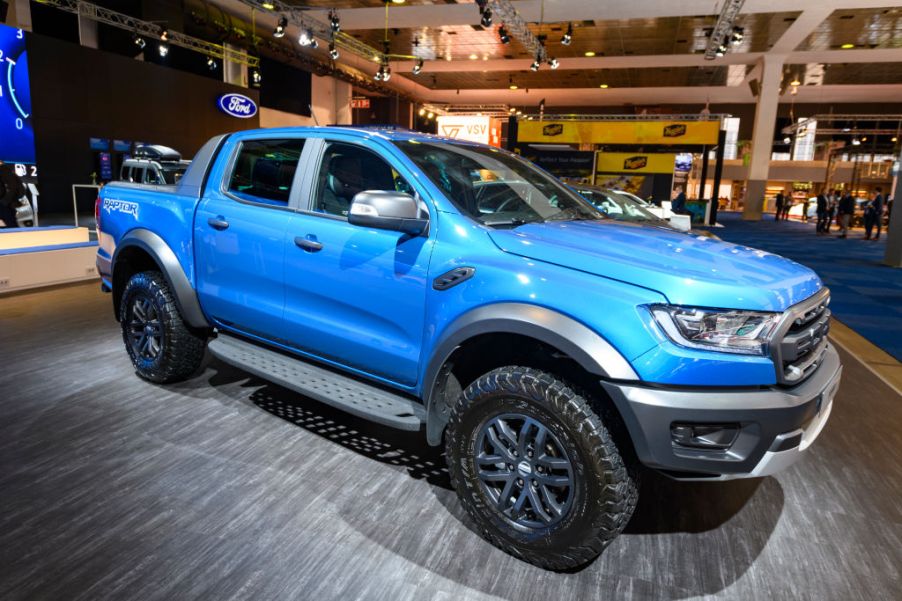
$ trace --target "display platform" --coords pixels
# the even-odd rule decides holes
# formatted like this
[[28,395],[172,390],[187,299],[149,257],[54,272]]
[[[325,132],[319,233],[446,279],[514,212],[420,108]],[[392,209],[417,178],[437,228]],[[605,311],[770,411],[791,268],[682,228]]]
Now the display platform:
[[90,233],[87,227],[53,226],[49,227],[0,229],[0,294],[20,290],[56,284],[80,281],[98,277],[95,264],[97,241],[90,241]]

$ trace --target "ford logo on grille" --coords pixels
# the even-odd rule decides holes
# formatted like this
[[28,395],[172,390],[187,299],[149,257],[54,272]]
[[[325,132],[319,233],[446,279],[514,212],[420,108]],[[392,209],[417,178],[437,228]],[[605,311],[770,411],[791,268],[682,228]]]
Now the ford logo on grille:
[[233,93],[221,95],[218,99],[218,106],[224,113],[237,118],[250,118],[257,114],[257,104],[250,98],[241,94]]

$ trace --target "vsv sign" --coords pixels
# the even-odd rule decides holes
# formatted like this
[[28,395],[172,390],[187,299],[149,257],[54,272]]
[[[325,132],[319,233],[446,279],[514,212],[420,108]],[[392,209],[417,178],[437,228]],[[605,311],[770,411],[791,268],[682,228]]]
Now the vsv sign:
[[250,98],[241,94],[233,93],[221,95],[218,99],[218,106],[224,113],[237,118],[250,118],[257,114],[257,104]]

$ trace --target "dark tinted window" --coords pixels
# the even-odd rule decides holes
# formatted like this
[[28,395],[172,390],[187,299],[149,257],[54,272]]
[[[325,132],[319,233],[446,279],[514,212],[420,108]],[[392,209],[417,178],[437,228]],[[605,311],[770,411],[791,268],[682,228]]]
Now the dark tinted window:
[[229,191],[238,197],[250,201],[278,205],[287,205],[291,187],[298,164],[304,141],[300,139],[276,139],[274,140],[248,140],[241,144],[229,182]]
[[341,216],[347,216],[353,198],[357,193],[367,190],[378,190],[397,191],[413,194],[413,190],[388,163],[374,153],[354,145],[338,143],[330,143],[324,155],[319,174],[318,189],[314,206],[314,211]]

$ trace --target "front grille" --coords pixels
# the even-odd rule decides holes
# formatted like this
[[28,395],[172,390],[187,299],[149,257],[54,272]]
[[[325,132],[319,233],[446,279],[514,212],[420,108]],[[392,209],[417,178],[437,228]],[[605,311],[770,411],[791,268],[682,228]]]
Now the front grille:
[[828,289],[824,289],[813,297],[793,307],[788,311],[771,344],[774,362],[777,369],[778,382],[782,384],[794,385],[804,380],[816,370],[822,360],[827,344],[827,336],[829,332],[831,312],[828,307],[830,298]]

